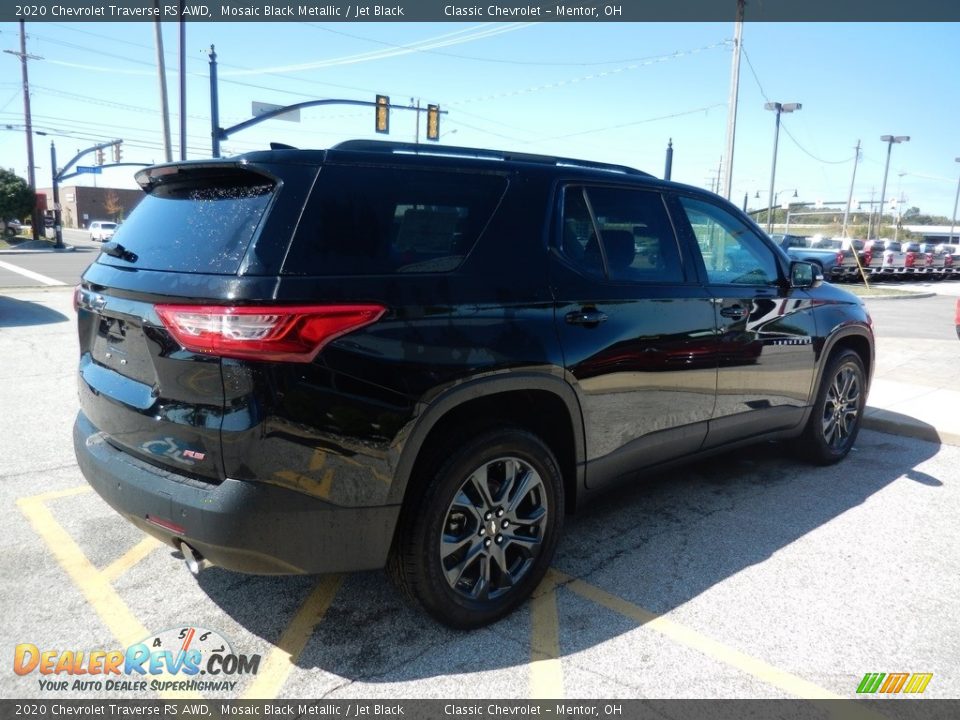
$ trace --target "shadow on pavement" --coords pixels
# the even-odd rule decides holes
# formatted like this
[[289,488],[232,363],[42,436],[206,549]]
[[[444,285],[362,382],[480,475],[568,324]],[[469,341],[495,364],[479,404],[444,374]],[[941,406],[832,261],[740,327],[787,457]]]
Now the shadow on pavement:
[[0,295],[0,328],[8,327],[22,327],[57,323],[69,321],[69,318],[58,312],[48,308],[41,303],[15,299]]
[[[759,563],[863,502],[890,484],[905,477],[936,493],[942,482],[913,468],[937,453],[938,445],[903,441],[883,434],[865,434],[847,461],[827,468],[811,467],[791,458],[781,444],[766,443],[667,472],[608,494],[569,519],[553,567],[655,613],[667,613],[749,567]],[[374,683],[388,683],[510,668],[524,674],[531,657],[529,603],[495,625],[472,633],[451,631],[404,602],[382,572],[367,572],[345,576],[335,599],[296,663],[302,669],[326,671],[342,678]],[[208,597],[253,634],[273,644],[315,586],[317,577],[250,577],[210,568],[199,575],[198,583]],[[638,626],[634,621],[600,623],[594,613],[573,617],[576,627],[565,630],[562,648],[565,656],[602,644]],[[362,543],[362,528],[357,528],[357,541]]]

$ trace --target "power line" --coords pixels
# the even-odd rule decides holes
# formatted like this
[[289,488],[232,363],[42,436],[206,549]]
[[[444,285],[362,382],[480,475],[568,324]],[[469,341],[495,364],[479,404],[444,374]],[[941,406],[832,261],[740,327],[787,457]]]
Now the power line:
[[635,57],[586,62],[534,61],[474,56],[428,49],[422,49],[406,45],[402,45],[345,32],[313,23],[304,23],[308,26],[329,33],[393,48],[406,49],[416,52],[473,61],[520,66],[563,67],[592,67],[606,65],[643,62],[654,58],[648,57]]
[[[823,164],[846,164],[854,158],[847,158],[840,160],[826,160],[818,157],[808,150],[795,138],[786,125],[781,124],[781,128],[796,146],[800,150],[814,160]],[[770,102],[770,98],[766,93],[745,47],[743,47],[742,51],[752,75],[765,101]]]
[[545,90],[556,89],[580,83],[609,77],[642,68],[697,54],[709,50],[729,45],[728,39],[698,48],[648,58],[643,61],[620,67],[571,78],[533,86],[521,89],[449,102],[447,106],[457,106],[463,104],[482,102],[528,94]]
[[705,113],[712,109],[722,107],[726,107],[726,103],[716,103],[711,105],[661,116],[654,117],[641,120],[585,130],[567,134],[542,138],[537,141],[541,141],[562,139],[611,130],[634,126],[683,116],[703,112]]

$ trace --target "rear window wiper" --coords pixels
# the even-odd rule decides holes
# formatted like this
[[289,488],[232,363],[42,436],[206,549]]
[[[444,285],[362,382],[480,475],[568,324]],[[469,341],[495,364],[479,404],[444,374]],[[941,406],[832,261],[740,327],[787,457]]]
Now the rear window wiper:
[[126,261],[132,263],[136,262],[138,258],[136,254],[128,250],[122,245],[121,243],[111,241],[106,243],[102,247],[102,252],[109,255]]

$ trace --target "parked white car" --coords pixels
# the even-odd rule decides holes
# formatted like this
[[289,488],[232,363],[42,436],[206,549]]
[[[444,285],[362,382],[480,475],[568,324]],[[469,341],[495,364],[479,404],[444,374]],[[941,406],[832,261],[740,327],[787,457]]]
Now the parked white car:
[[117,223],[108,221],[92,221],[89,227],[90,239],[92,241],[106,242],[112,238],[117,227]]

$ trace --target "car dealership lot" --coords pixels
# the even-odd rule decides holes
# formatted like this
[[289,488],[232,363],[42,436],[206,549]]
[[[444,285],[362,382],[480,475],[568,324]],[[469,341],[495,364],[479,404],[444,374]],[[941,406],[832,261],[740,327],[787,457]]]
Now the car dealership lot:
[[781,446],[769,444],[723,456],[612,494],[569,520],[553,568],[538,597],[508,619],[472,634],[448,631],[402,601],[381,572],[334,577],[256,578],[207,569],[194,579],[172,549],[146,540],[87,489],[74,463],[69,431],[76,408],[75,363],[77,350],[69,287],[4,291],[0,303],[0,496],[7,511],[0,572],[6,580],[0,608],[6,618],[3,645],[9,655],[0,682],[4,697],[156,697],[152,691],[42,691],[38,672],[16,676],[9,665],[16,644],[31,643],[41,649],[114,650],[183,626],[214,630],[230,641],[236,654],[261,655],[257,674],[231,675],[232,689],[200,693],[212,697],[571,697],[851,697],[866,672],[932,672],[924,697],[959,696],[960,622],[953,611],[960,586],[957,508],[960,449],[864,430],[849,460],[831,468],[812,468],[784,456]]

